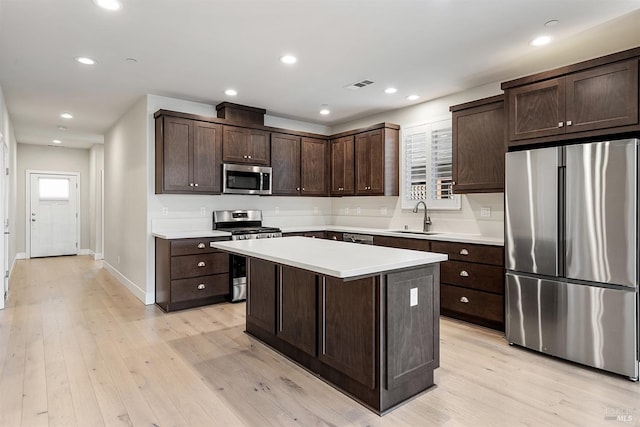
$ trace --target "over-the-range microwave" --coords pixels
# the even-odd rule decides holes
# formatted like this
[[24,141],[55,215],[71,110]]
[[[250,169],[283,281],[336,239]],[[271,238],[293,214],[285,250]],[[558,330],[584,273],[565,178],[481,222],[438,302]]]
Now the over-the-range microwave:
[[263,195],[268,195],[272,194],[271,188],[272,186],[272,168],[267,166],[244,165],[230,164],[223,164],[223,194],[240,194]]

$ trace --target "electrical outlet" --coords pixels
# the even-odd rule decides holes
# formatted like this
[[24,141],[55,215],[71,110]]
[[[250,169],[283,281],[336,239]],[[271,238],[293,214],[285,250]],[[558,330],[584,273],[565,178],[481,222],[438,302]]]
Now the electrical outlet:
[[279,207],[275,207],[275,214],[279,214],[280,213],[280,209]]
[[483,217],[490,217],[491,215],[491,208],[489,207],[481,207],[480,212],[480,216]]
[[380,209],[380,215],[383,216],[387,216],[387,209],[388,208],[384,207]]
[[117,259],[117,263],[119,266],[120,262],[120,257],[118,254]]
[[410,307],[417,306],[418,304],[418,288],[411,288],[410,291]]
[[206,216],[206,209],[205,207],[201,207],[200,210],[200,214],[204,216],[205,214]]
[[163,207],[162,210],[162,214],[163,216],[167,216],[168,214],[168,209],[167,207]]
[[349,208],[347,208],[349,207],[345,208],[345,215],[349,215]]
[[314,214],[318,214],[319,210],[317,206],[316,208],[314,205],[313,212]]
[[356,214],[359,215],[361,214],[361,209],[362,208],[358,207],[356,209]]

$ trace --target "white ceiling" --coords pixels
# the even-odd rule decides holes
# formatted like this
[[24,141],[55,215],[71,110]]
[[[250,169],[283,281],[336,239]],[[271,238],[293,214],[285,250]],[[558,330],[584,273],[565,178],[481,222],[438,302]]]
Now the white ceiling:
[[[65,146],[86,147],[102,142],[104,132],[143,94],[153,94],[212,104],[227,101],[264,108],[271,114],[330,126],[388,110],[396,109],[470,88],[536,71],[545,48],[550,55],[566,41],[615,18],[618,37],[640,38],[640,0],[122,0],[123,8],[113,13],[99,8],[90,0],[0,0],[0,82],[19,143],[50,144],[52,139],[62,139]],[[542,48],[529,47],[528,42],[542,32],[552,35],[555,43]],[[367,78],[376,83],[355,92],[343,86]],[[287,52],[299,57],[297,65],[285,66],[278,59]],[[97,60],[96,66],[86,67],[74,61],[77,56],[88,56]],[[328,104],[332,112],[326,118],[318,114],[321,104]],[[58,115],[66,110],[75,114],[73,120],[63,120]],[[230,86],[239,92],[233,99],[223,93]],[[394,96],[383,93],[388,85],[399,88]],[[544,23],[555,18],[559,24],[546,29]],[[421,95],[418,101],[406,101],[409,94]],[[59,131],[58,125],[68,126],[68,131]]]

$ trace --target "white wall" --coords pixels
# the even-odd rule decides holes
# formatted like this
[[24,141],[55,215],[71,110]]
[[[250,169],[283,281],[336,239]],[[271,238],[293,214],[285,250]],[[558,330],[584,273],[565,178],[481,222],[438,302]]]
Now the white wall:
[[147,206],[148,170],[154,168],[148,164],[149,149],[147,136],[146,97],[143,97],[124,114],[105,135],[104,144],[104,165],[105,173],[104,194],[105,198],[104,213],[104,267],[118,278],[133,294],[146,303],[152,303],[147,284],[146,268],[148,263],[147,250],[148,233],[147,226]]
[[26,195],[27,189],[26,170],[54,171],[75,172],[80,173],[80,234],[79,251],[84,252],[90,251],[90,209],[89,196],[90,192],[89,175],[89,150],[26,144],[18,143],[17,148],[17,187],[16,200],[17,204],[16,231],[16,249],[19,254],[26,253],[27,249],[26,234],[26,223],[27,219],[26,204]]
[[104,169],[104,146],[96,144],[90,150],[89,168],[90,202],[90,250],[93,252],[95,259],[103,259],[103,250],[102,246],[103,242],[102,229],[103,224],[102,213],[102,176]]

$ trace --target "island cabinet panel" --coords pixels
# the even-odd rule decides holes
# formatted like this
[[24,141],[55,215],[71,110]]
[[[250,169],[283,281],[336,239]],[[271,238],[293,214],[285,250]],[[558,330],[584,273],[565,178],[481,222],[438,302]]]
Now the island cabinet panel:
[[294,268],[279,265],[277,296],[278,294],[278,307],[277,330],[276,335],[290,344],[311,355],[316,357],[317,335],[317,311],[316,307],[317,289],[317,274]]
[[222,153],[224,162],[235,163],[241,163],[257,165],[270,165],[269,133],[261,130],[232,126],[223,126],[223,146]]
[[301,194],[307,196],[327,196],[329,193],[328,184],[329,186],[329,178],[328,145],[326,140],[313,138],[303,137],[301,141]]
[[195,239],[176,239],[172,240],[156,238],[155,243],[155,303],[167,312],[177,310],[210,304],[224,301],[230,290],[229,265],[229,255],[225,252],[210,247],[210,242],[228,239],[224,238]]
[[[386,336],[387,350],[386,389],[393,389],[398,387],[420,375],[427,375],[439,366],[439,354],[438,350],[439,332],[439,306],[432,301],[439,301],[438,269],[433,267],[427,267],[407,272],[391,273],[387,275],[386,289],[387,293],[386,312]],[[423,320],[430,319],[429,323]]]
[[277,269],[274,263],[254,258],[247,258],[247,272],[249,283],[247,288],[246,317],[247,325],[253,324],[272,334],[276,334],[276,291]]
[[368,278],[346,282],[335,278],[325,277],[321,284],[320,295],[320,329],[319,360],[345,374],[349,377],[371,389],[375,388],[375,358],[377,341],[376,321],[377,307],[375,278]]
[[344,196],[353,195],[355,190],[354,171],[354,136],[351,135],[332,140],[331,143],[331,175],[330,194],[333,196]]
[[166,116],[158,116],[156,120],[156,193],[181,194],[219,194],[221,190],[222,134],[222,126],[217,124],[195,120]]
[[271,164],[273,173],[272,176],[272,193],[275,195],[299,195],[301,186],[300,181],[300,159],[300,137],[291,135],[271,133]]

